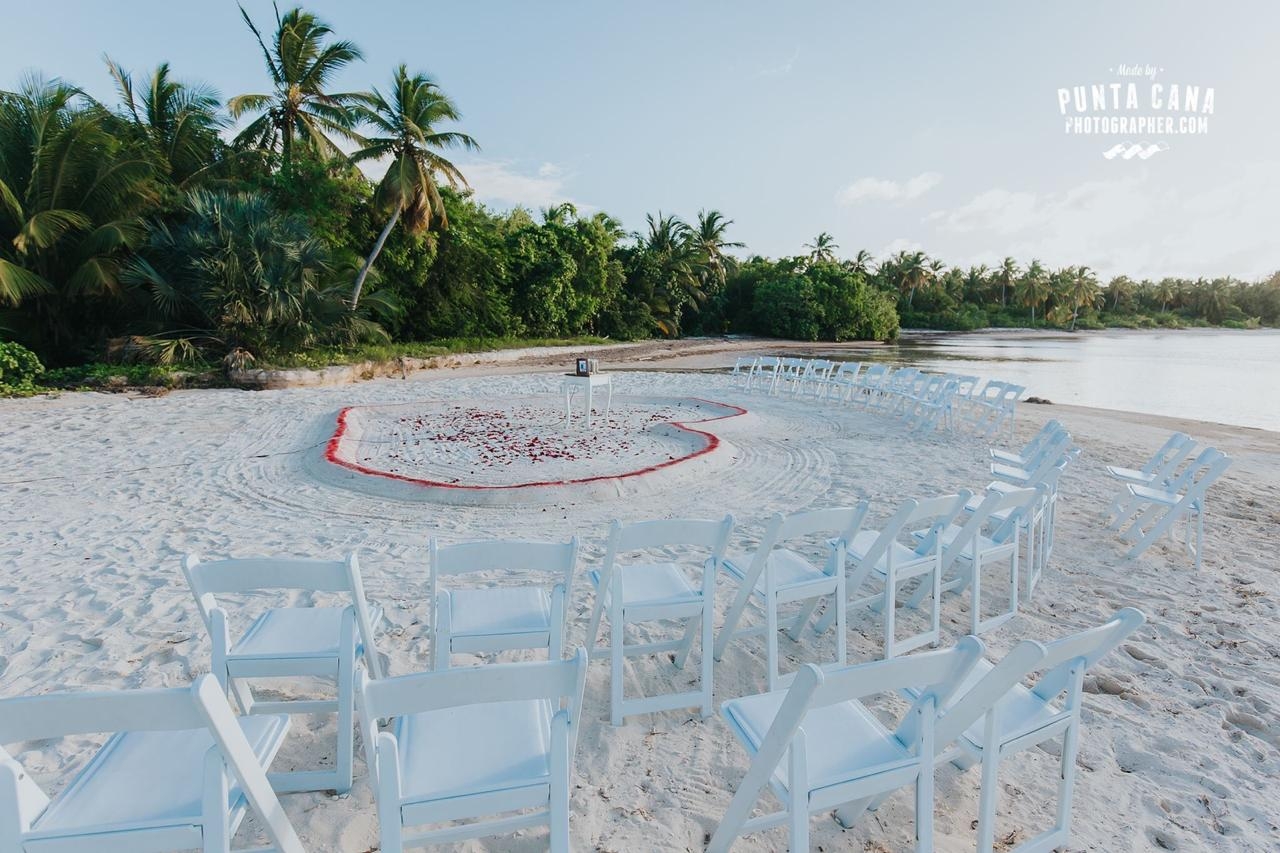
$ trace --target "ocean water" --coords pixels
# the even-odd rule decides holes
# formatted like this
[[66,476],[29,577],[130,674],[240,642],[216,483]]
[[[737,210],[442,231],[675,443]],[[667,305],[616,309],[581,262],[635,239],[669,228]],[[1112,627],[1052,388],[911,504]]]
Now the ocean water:
[[[1280,330],[1202,330],[1048,333],[992,332],[912,335],[898,344],[877,351],[872,358],[916,365],[933,370],[969,374],[1012,381],[1027,387],[1027,393],[1059,403],[1171,416],[1280,431]],[[823,353],[832,359],[853,360],[856,356],[847,351]]]

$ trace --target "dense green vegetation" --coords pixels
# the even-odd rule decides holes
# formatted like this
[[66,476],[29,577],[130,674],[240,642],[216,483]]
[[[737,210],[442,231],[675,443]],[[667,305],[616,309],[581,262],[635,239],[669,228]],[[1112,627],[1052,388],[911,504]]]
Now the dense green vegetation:
[[66,80],[31,77],[0,96],[0,340],[0,393],[29,393],[45,364],[63,385],[104,371],[81,366],[103,362],[139,366],[135,374],[154,378],[177,366],[200,370],[249,365],[303,365],[450,350],[461,339],[481,348],[516,339],[612,340],[695,334],[745,333],[812,340],[890,339],[902,326],[969,329],[992,325],[1280,325],[1280,280],[1247,285],[1233,280],[1134,282],[1118,277],[1104,289],[1084,266],[1048,271],[1038,262],[961,270],[914,251],[875,262],[865,250],[843,260],[831,235],[823,233],[794,258],[739,257],[747,247],[731,239],[732,221],[713,209],[688,220],[657,212],[635,233],[602,211],[586,214],[566,204],[539,211],[494,211],[475,200],[451,152],[476,149],[457,106],[434,80],[401,65],[369,92],[330,92],[336,74],[364,57],[311,13],[293,8],[262,29],[244,12],[247,33],[260,47],[268,82],[260,93],[223,98],[206,85],[178,79],[166,63],[139,79],[113,60],[105,62],[119,98],[102,104]]

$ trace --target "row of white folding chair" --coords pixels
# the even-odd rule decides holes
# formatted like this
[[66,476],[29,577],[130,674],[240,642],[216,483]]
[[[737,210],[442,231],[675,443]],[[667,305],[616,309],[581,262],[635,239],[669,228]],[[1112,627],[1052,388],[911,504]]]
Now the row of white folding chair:
[[[1056,515],[1059,499],[1059,483],[1061,475],[1080,452],[1080,448],[1073,444],[1070,434],[1059,425],[1026,457],[1025,466],[1001,461],[992,461],[991,470],[996,479],[987,485],[987,490],[1007,492],[1029,488],[1035,489],[1037,493],[1033,511],[1021,517],[1026,534],[1025,597],[1030,598],[1052,555],[1055,538]],[[998,454],[993,450],[993,459],[1003,459],[1013,454]],[[977,505],[972,501],[966,510],[970,511]]]
[[[1126,561],[1135,560],[1151,545],[1167,534],[1172,540],[1178,520],[1186,521],[1183,545],[1192,556],[1197,570],[1201,567],[1203,559],[1203,522],[1208,488],[1227,471],[1233,460],[1214,447],[1204,449],[1182,472],[1162,486],[1129,485],[1128,490],[1134,501],[1130,525],[1121,531],[1121,539],[1133,545],[1125,556]],[[1194,545],[1192,529],[1194,523]]]
[[[567,850],[568,771],[564,766],[565,749],[571,762],[588,659],[582,650],[576,661],[561,661],[565,610],[577,554],[577,539],[567,543],[479,542],[446,547],[430,542],[429,581],[433,604],[432,668],[447,670],[452,653],[528,648],[548,648],[548,664],[518,664],[483,675],[434,674],[385,678],[372,638],[381,611],[367,604],[356,555],[345,561],[262,559],[204,562],[192,555],[183,565],[212,638],[214,675],[237,699],[246,715],[338,712],[336,770],[271,775],[276,791],[350,789],[355,700],[363,692],[361,720],[369,766],[378,795],[384,850],[399,850],[402,844],[438,843],[510,831],[521,826],[551,822],[552,850]],[[293,589],[348,593],[352,603],[345,607],[269,607],[237,640],[231,640],[227,614],[214,595]],[[254,699],[248,683],[251,678],[316,675],[337,680],[338,701],[293,700],[267,703]],[[556,583],[549,591],[528,583],[481,589],[446,590],[441,579],[496,569],[525,575],[549,574]],[[542,803],[540,810],[520,816],[403,835],[407,826],[469,819],[481,815],[532,807]],[[376,720],[395,718],[391,731],[378,732]],[[367,664],[358,688],[356,661]]]
[[[1064,847],[1069,843],[1071,803],[1079,741],[1084,672],[1141,625],[1145,618],[1137,609],[1125,608],[1103,625],[1046,645],[1027,639],[996,664],[984,660],[984,644],[975,636],[965,637],[956,647],[824,672],[813,664],[804,665],[788,689],[724,702],[721,714],[753,760],[710,841],[708,851],[726,852],[738,836],[786,824],[792,852],[809,849],[809,814],[835,809],[838,821],[849,827],[867,808],[876,808],[891,792],[911,784],[915,789],[915,851],[932,851],[933,779],[936,765],[952,761],[963,769],[981,761],[982,768],[977,850],[993,851],[999,763],[1004,756],[1062,736],[1056,815],[1053,828],[1014,849],[1023,853]],[[913,703],[891,731],[863,703],[871,695],[904,693]],[[783,810],[752,817],[757,801],[768,784]],[[1022,683],[1037,672],[1041,674],[1029,688]]]

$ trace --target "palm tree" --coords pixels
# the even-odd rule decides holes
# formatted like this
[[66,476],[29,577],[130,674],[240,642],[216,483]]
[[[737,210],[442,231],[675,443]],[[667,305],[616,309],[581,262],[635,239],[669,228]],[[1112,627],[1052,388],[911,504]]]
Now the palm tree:
[[1016,261],[1011,257],[1006,257],[996,272],[995,276],[995,280],[999,282],[1001,289],[1001,307],[1007,306],[1007,290],[1012,287],[1019,274],[1019,268]]
[[1038,259],[1033,259],[1019,280],[1015,293],[1021,304],[1031,309],[1031,324],[1035,325],[1036,309],[1046,303],[1053,291],[1046,271]]
[[270,48],[245,10],[241,7],[242,16],[259,43],[274,88],[271,94],[246,94],[232,98],[227,106],[233,120],[252,112],[261,113],[236,136],[236,143],[280,154],[284,170],[289,171],[295,141],[300,140],[323,159],[343,156],[334,138],[358,142],[352,108],[361,97],[354,93],[327,94],[325,87],[340,70],[363,55],[350,41],[324,42],[332,33],[331,28],[313,15],[297,7],[280,16],[277,12],[277,28]]
[[16,92],[0,93],[0,303],[15,305],[38,296],[33,307],[48,337],[46,349],[74,336],[73,323],[95,324],[102,312],[83,300],[120,293],[119,271],[125,252],[144,237],[141,215],[155,198],[151,163],[116,140],[108,131],[111,115],[85,97],[81,91],[62,82],[29,77]]
[[697,253],[701,276],[705,279],[710,279],[716,288],[723,288],[736,261],[725,250],[735,248],[742,248],[746,244],[726,240],[727,227],[733,224],[733,220],[728,220],[717,210],[705,211],[699,211],[697,223],[690,231],[689,236],[693,249]]
[[659,211],[656,217],[651,214],[646,216],[648,233],[635,235],[642,250],[652,258],[658,270],[658,285],[654,293],[656,322],[663,334],[674,335],[678,332],[680,315],[686,305],[703,301],[706,293],[701,288],[702,283],[695,271],[692,231],[688,225],[674,215],[665,216]]
[[927,286],[935,279],[936,273],[932,263],[922,250],[911,253],[901,252],[898,264],[899,288],[908,292],[907,307],[911,307],[916,290]]
[[812,243],[803,244],[803,248],[809,249],[808,259],[810,263],[829,262],[835,260],[835,250],[839,248],[831,234],[824,231],[819,234]]
[[447,228],[447,216],[436,178],[443,177],[454,189],[468,185],[466,179],[455,165],[438,152],[443,149],[456,148],[478,150],[478,144],[468,134],[437,129],[442,122],[460,120],[460,114],[452,101],[424,74],[410,76],[402,63],[394,74],[390,100],[375,89],[363,99],[357,113],[375,132],[353,156],[353,161],[392,158],[376,192],[377,203],[391,214],[355,280],[350,304],[353,309],[357,306],[364,283],[391,230],[402,216],[411,233],[422,233],[430,227],[434,218]]
[[1072,308],[1071,324],[1070,329],[1074,330],[1081,308],[1088,306],[1097,306],[1103,299],[1095,274],[1088,266],[1081,266],[1072,269],[1069,274],[1067,295]]
[[151,154],[159,169],[177,188],[182,189],[194,178],[206,172],[215,161],[215,154],[220,144],[219,133],[227,122],[219,115],[220,99],[215,90],[203,84],[182,83],[171,78],[168,63],[161,63],[149,77],[141,94],[136,93],[132,76],[117,63],[106,57],[105,61],[122,101],[126,116]]
[[869,276],[872,274],[872,267],[874,259],[870,252],[865,249],[859,249],[854,258],[846,261],[845,266],[849,272]]
[[1160,300],[1161,304],[1161,313],[1166,313],[1169,304],[1177,295],[1177,283],[1174,279],[1166,277],[1162,279],[1155,285],[1154,292],[1155,298]]
[[1126,276],[1121,275],[1111,280],[1108,285],[1107,290],[1112,299],[1112,311],[1118,311],[1121,301],[1128,303],[1132,301],[1135,290],[1135,283]]

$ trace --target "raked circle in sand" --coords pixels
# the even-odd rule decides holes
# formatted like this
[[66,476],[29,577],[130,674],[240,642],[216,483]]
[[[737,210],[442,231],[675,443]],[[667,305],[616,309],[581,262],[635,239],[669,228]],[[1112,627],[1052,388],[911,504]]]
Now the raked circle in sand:
[[337,415],[335,429],[325,448],[322,474],[336,484],[391,497],[465,505],[550,503],[572,497],[612,497],[651,492],[703,477],[733,456],[734,448],[713,432],[716,422],[745,415],[742,407],[691,397],[630,396],[618,399],[606,418],[599,406],[589,427],[579,411],[570,423],[556,398],[542,395],[480,401],[426,400],[405,404],[344,407]]

